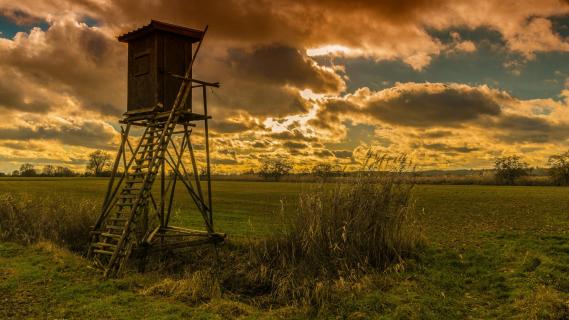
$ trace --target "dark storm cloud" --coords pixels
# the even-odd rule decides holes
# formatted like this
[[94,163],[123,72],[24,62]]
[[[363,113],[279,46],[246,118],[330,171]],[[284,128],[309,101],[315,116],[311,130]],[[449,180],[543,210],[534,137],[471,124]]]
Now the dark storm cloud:
[[338,151],[331,151],[334,153],[335,157],[340,158],[351,158],[353,155],[353,151],[345,150],[340,150]]
[[480,150],[480,148],[472,148],[464,146],[460,147],[451,146],[446,144],[440,143],[436,143],[434,144],[422,144],[422,147],[426,149],[435,151],[444,152],[453,152],[464,153],[468,153]]
[[305,143],[288,141],[288,142],[283,143],[283,146],[288,149],[291,150],[295,150],[304,149],[308,148],[308,145]]
[[[211,31],[217,36],[252,41],[260,41],[277,38],[280,42],[297,43],[307,38],[320,39],[325,42],[338,37],[349,39],[357,36],[340,32],[349,30],[356,31],[362,26],[348,19],[342,21],[340,16],[349,17],[357,15],[393,24],[402,24],[414,21],[420,13],[424,14],[439,9],[440,4],[447,1],[406,0],[402,1],[351,1],[347,3],[340,1],[252,1],[230,0],[221,2],[213,1],[189,1],[179,0],[164,2],[159,1],[145,2],[124,0],[114,2],[109,6],[90,10],[106,18],[108,24],[119,25],[125,22],[143,24],[148,16],[180,23],[189,23],[196,26],[211,25],[216,27]],[[322,32],[334,24],[338,28],[338,32]]]
[[249,130],[258,129],[262,129],[262,126],[250,118],[229,120],[219,119],[215,118],[210,122],[211,127],[209,127],[219,133],[230,133],[241,132]]
[[[343,88],[344,84],[340,77],[332,70],[318,66],[312,59],[303,54],[297,49],[280,45],[269,45],[250,48],[229,48],[221,53],[216,58],[207,57],[208,53],[204,51],[205,57],[199,57],[204,64],[198,64],[195,69],[199,71],[198,78],[213,79],[222,83],[222,88],[211,95],[210,102],[213,106],[212,114],[221,113],[227,116],[237,113],[245,113],[258,117],[275,116],[279,117],[308,111],[311,105],[299,95],[298,91],[308,88],[318,92],[335,93]],[[231,126],[226,123],[227,130],[238,129],[235,125]],[[207,48],[212,48],[208,41]]]
[[422,128],[436,126],[458,127],[470,122],[481,120],[487,117],[498,116],[501,112],[500,102],[513,100],[507,94],[484,87],[470,87],[465,85],[432,83],[406,83],[375,93],[364,90],[342,99],[330,99],[325,104],[325,108],[321,112],[321,117],[329,122],[337,118],[340,113],[368,116],[385,123]]
[[423,133],[419,136],[421,137],[433,139],[448,137],[449,137],[453,135],[452,131],[444,130],[434,130],[436,131],[431,131]]
[[10,81],[7,81],[9,75],[5,74],[4,80],[0,80],[0,107],[7,109],[12,109],[27,112],[46,113],[50,108],[50,105],[47,100],[40,97],[35,97],[31,98],[25,96],[26,93],[22,91]]
[[[91,28],[68,19],[53,22],[46,31],[35,29],[25,35],[21,34],[13,40],[0,43],[0,76],[5,79],[12,79],[9,83],[13,91],[20,92],[22,96],[35,98],[42,101],[33,105],[12,101],[12,107],[29,112],[45,112],[48,106],[61,105],[63,101],[69,98],[78,103],[80,107],[107,115],[117,115],[121,113],[124,96],[126,51],[124,47],[117,44],[115,40],[98,28]],[[18,94],[10,94],[12,100],[18,100]]]
[[280,140],[299,141],[303,141],[310,142],[317,141],[317,138],[313,137],[309,137],[304,134],[301,130],[295,129],[291,131],[282,131],[284,132],[274,133],[270,134],[270,137],[274,139]]
[[545,119],[541,118],[524,116],[520,115],[509,115],[499,119],[496,123],[497,127],[510,131],[545,132],[549,132],[554,129],[551,123]]
[[[469,72],[459,65],[449,71],[449,79],[431,79],[428,67],[440,68],[432,59],[445,55],[455,48],[437,38],[431,30],[445,33],[482,28],[496,32],[501,54],[521,56],[527,60],[543,58],[534,53],[568,51],[565,39],[552,32],[551,17],[567,14],[569,10],[558,0],[499,1],[475,2],[463,0],[339,1],[293,1],[242,1],[161,0],[145,1],[122,0],[0,1],[0,10],[22,12],[26,19],[40,18],[48,27],[19,34],[15,39],[0,39],[0,78],[10,78],[8,71],[22,76],[22,80],[10,84],[20,92],[30,83],[37,94],[15,94],[10,98],[0,97],[1,108],[46,113],[54,118],[71,115],[79,119],[99,115],[117,117],[125,108],[126,45],[116,42],[117,35],[148,23],[150,18],[197,28],[211,25],[193,74],[205,80],[220,81],[223,87],[208,97],[214,119],[226,119],[212,125],[216,141],[238,149],[257,152],[259,157],[276,150],[264,150],[267,141],[254,143],[259,136],[265,138],[277,148],[287,142],[311,144],[296,155],[330,155],[331,151],[317,147],[334,139],[350,141],[349,131],[342,123],[348,118],[375,126],[378,135],[389,135],[390,148],[410,146],[409,138],[440,139],[451,148],[462,148],[461,135],[473,136],[471,131],[482,132],[481,128],[488,128],[481,140],[500,135],[495,143],[499,149],[508,138],[514,141],[556,141],[564,137],[555,129],[563,129],[561,124],[550,121],[551,128],[535,123],[520,124],[521,130],[504,118],[515,111],[500,108],[508,97],[488,88],[453,85],[446,88],[442,85],[397,84],[390,90],[350,98],[340,91],[346,81],[357,85],[347,92],[352,93],[371,82],[370,78],[360,81],[337,55],[349,60],[358,57],[374,63],[381,61],[397,62],[426,74],[425,81],[464,81],[460,73]],[[262,125],[267,117],[280,118],[293,114],[307,113],[315,102],[302,99],[297,89],[340,94],[322,105],[315,119],[302,123],[302,133],[293,126],[284,133],[271,135]],[[77,133],[78,138],[66,137],[78,128],[57,129],[36,125],[21,129],[25,139],[55,139],[67,144],[98,146],[96,134]],[[502,81],[476,73],[467,83],[489,83],[494,80],[503,85]],[[329,149],[340,150],[336,156],[351,156],[352,145],[339,145]],[[419,134],[426,129],[453,131],[453,136]],[[334,70],[317,65],[314,61],[339,63]],[[95,29],[81,23],[88,16],[97,21]],[[340,52],[326,52],[321,46],[346,48]],[[386,86],[398,81],[388,72],[385,76]],[[249,123],[238,117],[244,112],[256,120]],[[55,131],[66,132],[63,137],[53,137]],[[472,51],[471,56],[479,57],[478,52]],[[15,136],[8,129],[5,134]],[[410,135],[413,130],[419,137]]]
[[258,141],[252,144],[253,149],[254,148],[266,148],[271,145],[268,142],[264,141]]
[[113,144],[114,131],[109,127],[97,122],[86,122],[79,125],[67,126],[58,126],[56,127],[52,125],[40,126],[33,128],[28,127],[0,128],[0,137],[4,140],[19,140],[26,141],[42,139],[49,140],[56,140],[68,145],[83,146],[95,148],[112,149],[116,148]]
[[250,127],[243,123],[224,121],[217,121],[216,120],[215,125],[212,125],[212,129],[220,133],[231,133],[245,131],[249,129],[250,129]]
[[456,88],[448,87],[443,90],[434,92],[426,91],[405,91],[393,97],[370,102],[366,107],[368,113],[378,119],[389,123],[396,124],[419,127],[424,127],[436,125],[449,126],[456,126],[470,121],[477,120],[486,115],[495,116],[501,113],[500,105],[491,97],[478,90],[461,90]]
[[334,157],[334,153],[331,151],[327,149],[319,149],[321,150],[316,150],[312,153],[316,156],[320,158],[325,158]]
[[303,54],[297,49],[292,47],[275,44],[267,46],[257,47],[251,50],[235,49],[229,49],[228,64],[234,70],[235,74],[243,75],[261,82],[265,82],[288,85],[301,89],[309,88],[318,93],[325,92],[337,92],[342,90],[344,84],[340,77],[331,69],[325,69],[316,65],[314,61]]
[[494,124],[496,128],[501,130],[501,132],[497,134],[498,139],[509,143],[522,142],[544,143],[566,141],[569,137],[569,124],[563,123],[555,123],[543,118],[537,117],[531,117],[520,115],[510,115],[497,119]]

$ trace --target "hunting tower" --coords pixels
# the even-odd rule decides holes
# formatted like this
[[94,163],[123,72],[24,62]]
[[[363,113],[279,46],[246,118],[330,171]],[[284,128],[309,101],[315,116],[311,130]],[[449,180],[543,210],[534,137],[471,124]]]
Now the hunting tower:
[[[207,87],[219,87],[218,83],[205,82],[192,78],[192,68],[207,30],[197,30],[152,20],[148,25],[120,36],[118,40],[128,44],[128,82],[127,109],[121,120],[121,142],[115,159],[100,216],[93,227],[88,255],[107,277],[117,276],[123,269],[131,254],[136,251],[143,264],[147,254],[156,251],[168,250],[203,244],[216,244],[224,240],[225,235],[214,231],[211,192],[211,172],[210,167],[208,121],[210,117],[207,110]],[[194,204],[204,223],[203,231],[171,226],[169,222],[175,199],[175,188],[181,184],[185,190],[187,196]],[[205,177],[200,176],[191,137],[193,131],[202,123],[205,148]],[[192,98],[194,89],[201,91],[201,111],[197,112]],[[143,132],[138,136],[128,136],[134,126]],[[156,179],[158,186],[153,188]]]

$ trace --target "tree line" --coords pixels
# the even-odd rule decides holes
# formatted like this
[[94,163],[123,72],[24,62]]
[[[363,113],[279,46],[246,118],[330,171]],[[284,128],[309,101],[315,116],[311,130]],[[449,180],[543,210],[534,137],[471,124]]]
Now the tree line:
[[[34,177],[38,176],[53,177],[92,176],[100,177],[111,176],[111,154],[101,150],[97,150],[89,154],[85,172],[79,173],[66,166],[47,164],[40,168],[36,168],[32,163],[23,163],[18,170],[14,170],[10,175],[22,177]],[[532,174],[533,169],[518,155],[513,155],[496,158],[494,164],[495,179],[497,184],[513,185],[523,178]],[[293,164],[289,159],[264,159],[257,171],[252,169],[245,173],[257,175],[268,181],[279,181],[285,176],[290,174],[294,168]],[[547,171],[552,183],[556,185],[569,185],[569,151],[549,156],[547,163]],[[326,163],[315,164],[307,173],[322,180],[326,180],[331,177],[342,176],[345,172],[337,165]],[[0,172],[0,176],[6,175]],[[200,176],[204,174],[200,171]]]
[[33,163],[25,163],[21,165],[19,170],[12,171],[11,176],[18,177],[63,177],[86,176],[95,176],[99,177],[110,176],[111,157],[109,153],[101,150],[97,150],[89,154],[88,163],[87,161],[86,169],[84,173],[77,172],[66,166],[48,164],[38,168]]
[[[518,155],[513,155],[495,159],[495,174],[496,182],[499,184],[513,185],[520,179],[530,175],[533,169]],[[569,151],[566,152],[549,156],[547,163],[547,171],[552,183],[556,185],[569,185]]]
[[[496,184],[507,185],[514,185],[521,179],[530,175],[534,169],[529,166],[519,155],[514,155],[496,158],[494,164],[494,175]],[[569,150],[563,153],[553,155],[548,158],[546,169],[552,184],[557,185],[569,185]],[[293,170],[293,164],[289,161],[285,159],[278,159],[276,160],[264,160],[261,165],[258,171],[251,170],[246,174],[256,174],[266,180],[279,181]],[[324,181],[330,178],[341,176],[345,174],[344,170],[337,165],[322,163],[314,166],[307,173],[319,179]]]

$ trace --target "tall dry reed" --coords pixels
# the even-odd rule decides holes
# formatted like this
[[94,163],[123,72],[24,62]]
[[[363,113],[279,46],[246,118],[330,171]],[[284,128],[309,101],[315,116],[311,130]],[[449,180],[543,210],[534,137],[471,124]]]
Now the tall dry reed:
[[251,245],[251,261],[260,265],[257,280],[267,282],[272,288],[274,296],[283,300],[296,299],[311,303],[321,300],[322,295],[331,294],[325,288],[335,287],[330,285],[339,279],[351,279],[355,281],[367,273],[385,269],[395,263],[400,263],[408,256],[414,253],[421,244],[422,240],[412,199],[412,190],[414,186],[413,175],[408,172],[413,170],[404,156],[394,158],[373,154],[369,154],[364,163],[362,172],[356,177],[334,185],[322,184],[301,194],[297,210],[288,217],[283,215],[283,222],[279,231],[269,239]]
[[6,193],[0,195],[0,240],[17,242],[27,244],[43,241],[50,241],[74,251],[83,251],[88,246],[90,226],[94,223],[98,213],[97,204],[93,201],[81,199],[68,199],[52,196],[41,197],[24,194],[17,194]]

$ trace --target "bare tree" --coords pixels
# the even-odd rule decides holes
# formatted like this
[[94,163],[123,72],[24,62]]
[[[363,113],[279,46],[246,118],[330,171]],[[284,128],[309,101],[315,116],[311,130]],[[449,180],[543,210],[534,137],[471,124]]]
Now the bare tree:
[[337,174],[339,170],[338,166],[327,163],[323,163],[321,164],[315,165],[312,169],[311,173],[315,176],[325,181]]
[[274,181],[278,181],[284,176],[290,173],[294,166],[288,161],[283,159],[279,159],[275,160],[264,160],[259,171],[259,175],[263,177],[265,180],[274,179]]
[[54,175],[60,177],[69,177],[74,176],[77,174],[70,169],[70,168],[63,166],[58,166],[55,168],[55,172]]
[[569,185],[569,150],[567,152],[555,155],[550,156],[548,160],[549,173],[554,183],[558,185]]
[[495,169],[496,179],[498,183],[502,183],[510,185],[513,185],[515,181],[521,177],[526,176],[529,174],[530,169],[527,164],[528,163],[523,162],[519,156],[507,156],[495,160]]
[[38,175],[35,169],[33,164],[29,163],[25,163],[21,165],[20,170],[20,176],[26,177],[30,177]]
[[42,170],[42,175],[47,176],[55,176],[56,169],[54,165],[48,164],[49,165],[45,165]]
[[106,169],[110,166],[110,162],[111,158],[110,154],[101,150],[97,150],[89,154],[89,161],[87,167],[87,171],[91,172],[95,176],[102,176]]

